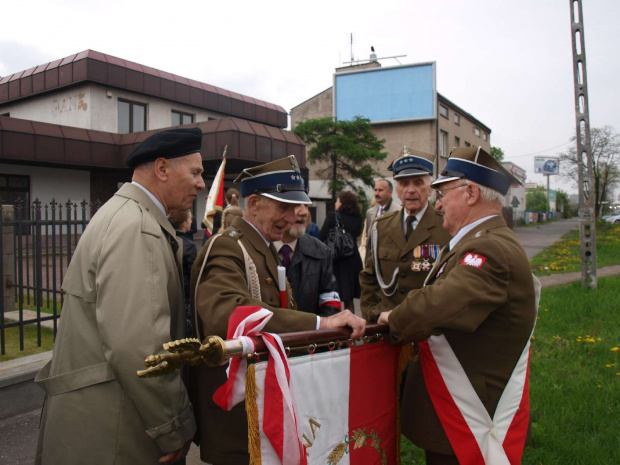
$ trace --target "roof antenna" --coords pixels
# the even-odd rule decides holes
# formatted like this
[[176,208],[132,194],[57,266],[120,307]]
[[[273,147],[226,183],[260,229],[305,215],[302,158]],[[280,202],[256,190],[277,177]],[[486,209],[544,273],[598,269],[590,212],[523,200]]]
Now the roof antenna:
[[376,62],[377,60],[377,56],[375,52],[374,46],[371,46],[371,52],[369,61],[372,62]]
[[350,34],[351,54],[351,62],[355,61],[354,60],[353,47],[353,33]]

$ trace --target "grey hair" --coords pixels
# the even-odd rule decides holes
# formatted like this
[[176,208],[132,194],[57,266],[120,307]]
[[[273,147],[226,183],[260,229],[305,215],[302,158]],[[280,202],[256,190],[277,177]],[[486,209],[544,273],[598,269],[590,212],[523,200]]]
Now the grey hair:
[[482,198],[489,202],[501,204],[499,205],[504,206],[505,199],[504,195],[497,191],[486,186],[484,186],[469,180],[468,179],[466,185],[470,184],[474,184],[478,186]]
[[[145,171],[149,171],[153,169],[155,165],[155,160],[151,160],[146,162],[145,162],[135,167],[137,168],[134,169],[139,169]],[[177,165],[178,161],[178,158],[174,158],[166,159],[167,162],[171,169],[175,169]]]

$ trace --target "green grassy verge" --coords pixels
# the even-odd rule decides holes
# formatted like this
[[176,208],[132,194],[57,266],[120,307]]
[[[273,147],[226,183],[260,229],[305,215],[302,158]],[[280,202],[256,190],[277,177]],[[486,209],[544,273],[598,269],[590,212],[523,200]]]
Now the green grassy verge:
[[[620,464],[620,344],[620,276],[599,279],[597,290],[583,289],[579,282],[565,286],[543,289],[537,326],[532,343],[530,389],[532,416],[532,443],[525,451],[522,463],[526,465],[577,464]],[[403,438],[401,445],[402,464],[424,464],[423,452]]]
[[5,356],[0,355],[0,362],[3,362],[47,351],[52,350],[54,342],[53,331],[46,328],[41,328],[41,347],[37,346],[37,329],[35,325],[28,325],[24,327],[24,351],[20,351],[19,338],[19,327],[5,328]]
[[[540,276],[581,270],[579,230],[569,232],[563,236],[563,240],[556,243],[536,255],[531,261],[532,269],[535,275]],[[604,222],[596,222],[597,268],[620,264],[620,225],[614,225]]]

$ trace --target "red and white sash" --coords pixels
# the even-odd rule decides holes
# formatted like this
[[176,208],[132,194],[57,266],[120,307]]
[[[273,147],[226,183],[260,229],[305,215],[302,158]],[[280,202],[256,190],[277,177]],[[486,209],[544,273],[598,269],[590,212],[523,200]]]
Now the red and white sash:
[[438,416],[456,455],[461,465],[504,465],[520,463],[529,424],[529,377],[530,337],[526,344],[500,399],[492,420],[470,382],[465,372],[444,335],[431,336],[427,341],[418,344],[426,387]]

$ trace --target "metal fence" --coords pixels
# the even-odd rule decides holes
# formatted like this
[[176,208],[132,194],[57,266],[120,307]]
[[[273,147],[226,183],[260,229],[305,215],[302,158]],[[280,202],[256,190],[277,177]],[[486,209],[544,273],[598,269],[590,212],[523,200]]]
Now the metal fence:
[[37,199],[29,205],[19,201],[12,205],[0,205],[0,268],[3,274],[2,284],[0,288],[0,354],[5,356],[6,329],[18,328],[20,350],[24,350],[25,330],[36,325],[36,345],[41,346],[41,326],[52,328],[55,336],[63,300],[61,284],[78,241],[93,215],[99,207],[101,203],[75,202],[69,200],[64,204],[53,200],[49,204],[43,205]]

